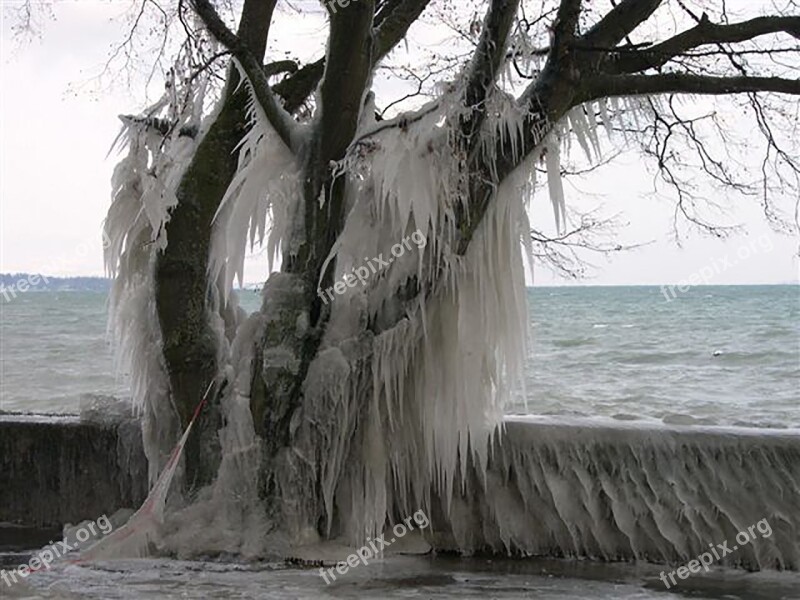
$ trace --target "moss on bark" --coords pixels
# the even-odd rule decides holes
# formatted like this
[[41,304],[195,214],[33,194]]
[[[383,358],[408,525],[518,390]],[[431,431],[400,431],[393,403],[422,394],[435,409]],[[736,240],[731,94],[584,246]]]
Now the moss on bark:
[[[163,341],[163,352],[169,376],[172,396],[183,426],[187,425],[198,403],[217,373],[218,339],[210,325],[211,295],[208,267],[213,217],[237,168],[235,147],[245,132],[245,93],[240,91],[230,97],[200,143],[177,191],[178,202],[166,227],[168,246],[158,257],[156,268],[156,303]],[[216,401],[212,398],[187,446],[186,457],[188,484],[204,484],[213,480],[219,461],[219,451],[217,437],[219,418]]]

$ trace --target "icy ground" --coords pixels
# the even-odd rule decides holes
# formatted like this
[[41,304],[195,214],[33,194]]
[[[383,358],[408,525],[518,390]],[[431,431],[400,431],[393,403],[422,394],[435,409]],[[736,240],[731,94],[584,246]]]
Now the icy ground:
[[8,589],[3,584],[0,596],[17,599],[72,599],[77,598],[115,600],[230,598],[239,599],[325,599],[360,598],[371,599],[408,598],[510,599],[533,598],[540,600],[644,600],[677,598],[743,600],[797,600],[800,596],[800,575],[787,573],[749,573],[719,569],[704,577],[697,575],[681,583],[680,588],[666,591],[658,577],[661,567],[646,565],[605,564],[562,560],[501,560],[416,557],[393,557],[383,562],[356,567],[328,587],[320,577],[318,568],[302,568],[271,564],[250,565],[215,562],[188,562],[172,560],[119,561],[88,567],[73,566],[37,574],[24,585]]

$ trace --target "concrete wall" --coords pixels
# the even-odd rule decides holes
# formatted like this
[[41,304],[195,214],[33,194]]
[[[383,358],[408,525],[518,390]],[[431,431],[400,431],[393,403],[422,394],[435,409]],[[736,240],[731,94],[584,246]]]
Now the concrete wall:
[[95,519],[104,514],[110,515],[120,508],[138,508],[147,494],[147,472],[139,424],[132,420],[83,421],[76,417],[48,417],[28,415],[0,414],[0,523],[13,524],[42,529],[59,528],[66,523],[74,524],[86,519]]

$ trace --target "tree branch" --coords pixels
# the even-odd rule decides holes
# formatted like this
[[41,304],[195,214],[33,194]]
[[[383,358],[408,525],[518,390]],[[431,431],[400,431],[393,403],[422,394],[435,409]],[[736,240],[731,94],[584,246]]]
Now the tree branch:
[[[405,36],[409,28],[419,17],[431,0],[394,0],[384,6],[386,7],[376,15],[374,24],[376,27],[373,60],[375,65],[390,52]],[[305,66],[273,87],[274,92],[284,100],[284,107],[290,113],[294,113],[314,90],[322,79],[325,69],[325,58],[321,58],[316,61]]]
[[[293,73],[298,72],[299,68],[296,62],[287,58],[286,60],[280,60],[265,64],[263,68],[266,76],[269,77],[282,73]],[[274,86],[273,91],[274,93]]]
[[374,63],[376,64],[390,52],[399,42],[403,40],[412,24],[417,21],[431,0],[398,0],[390,13],[380,20],[376,18],[375,48]]
[[551,50],[551,54],[555,51],[557,46],[563,47],[574,39],[577,33],[577,28],[581,10],[582,0],[561,0],[555,21],[552,26],[553,38],[553,42]]
[[620,219],[619,215],[604,217],[600,216],[598,208],[588,212],[571,211],[564,219],[570,223],[569,228],[561,234],[554,236],[547,235],[540,231],[532,229],[530,235],[533,246],[532,251],[535,260],[562,278],[576,280],[586,277],[595,266],[584,258],[585,253],[606,256],[631,250],[647,245],[647,243],[629,244],[620,244],[617,240],[619,230],[627,224]]
[[519,0],[493,0],[488,10],[479,42],[469,68],[464,97],[466,107],[474,110],[462,123],[462,132],[468,140],[472,140],[482,124],[486,114],[485,101],[490,90],[504,61],[509,33],[519,5]]
[[776,77],[764,77],[744,76],[722,77],[676,73],[670,73],[659,75],[598,75],[591,78],[586,85],[587,95],[582,101],[587,101],[610,96],[627,96],[672,93],[687,93],[712,95],[733,94],[749,92],[772,92],[796,95],[800,95],[800,80],[793,80]]
[[518,101],[525,112],[522,139],[511,145],[500,135],[495,144],[494,158],[489,164],[480,157],[471,156],[472,171],[478,175],[471,179],[470,197],[465,213],[457,216],[461,233],[457,248],[458,254],[464,254],[496,191],[496,186],[518,166],[543,140],[558,120],[575,104],[575,78],[579,75],[574,62],[574,55],[570,50],[576,38],[582,0],[562,0],[552,27],[552,40],[547,62],[540,76],[528,86]]
[[241,38],[232,32],[225,24],[209,0],[191,0],[194,10],[202,20],[209,32],[222,44],[229,49],[238,62],[248,78],[256,98],[274,129],[286,146],[293,150],[297,150],[297,142],[293,142],[292,132],[294,127],[291,117],[278,103],[272,91],[260,60]]
[[238,37],[242,42],[259,61],[263,60],[265,54],[268,37],[273,15],[277,0],[245,0],[239,22]]
[[345,8],[332,14],[325,71],[320,90],[319,124],[320,160],[325,167],[329,161],[341,159],[355,134],[361,112],[364,93],[370,79],[373,65],[373,47],[372,26],[374,15],[374,0],[359,0],[351,3]]
[[694,27],[648,49],[622,53],[613,63],[612,72],[632,73],[662,66],[672,58],[703,45],[739,43],[764,35],[786,33],[800,40],[800,17],[782,17],[776,16],[760,17],[739,23],[727,25],[714,24],[704,15],[700,22]]
[[[330,30],[324,76],[320,88],[319,101],[304,167],[305,238],[299,252],[288,261],[287,269],[297,268],[309,272],[316,278],[322,264],[342,228],[345,208],[344,179],[332,176],[330,164],[343,158],[356,133],[365,100],[364,96],[371,79],[374,53],[373,22],[375,10],[375,0],[358,0],[341,9],[331,7]],[[325,202],[319,202],[323,189]]]
[[314,90],[321,80],[325,70],[325,59],[321,58],[314,62],[305,65],[290,76],[273,86],[273,92],[282,98],[285,110],[291,114],[295,113]]
[[583,42],[590,46],[608,48],[616,46],[657,10],[664,0],[623,0],[583,37]]

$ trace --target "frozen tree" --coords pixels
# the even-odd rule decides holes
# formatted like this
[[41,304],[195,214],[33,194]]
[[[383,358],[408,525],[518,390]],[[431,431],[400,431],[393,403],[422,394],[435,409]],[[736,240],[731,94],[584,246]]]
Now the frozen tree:
[[[225,508],[203,512],[204,518],[242,532],[280,532],[295,541],[342,535],[354,541],[382,529],[386,521],[424,507],[447,521],[452,496],[467,483],[479,485],[508,395],[521,378],[526,346],[523,259],[538,256],[569,268],[574,244],[612,251],[615,241],[584,237],[604,222],[588,213],[575,220],[565,209],[562,177],[576,150],[597,165],[620,149],[639,148],[676,193],[676,215],[718,236],[726,231],[703,213],[709,207],[695,183],[698,170],[725,190],[757,197],[774,228],[796,233],[799,182],[797,135],[800,19],[795,2],[732,2],[724,0],[488,1],[463,5],[446,0],[355,0],[326,3],[328,41],[318,60],[302,65],[290,60],[264,61],[277,0],[245,0],[243,4],[192,0],[165,6],[151,1],[167,23],[179,23],[185,33],[162,100],[139,116],[125,117],[122,142],[129,151],[114,174],[107,263],[115,276],[112,325],[133,375],[133,395],[141,409],[152,474],[156,475],[209,385],[214,390],[186,449],[187,480]],[[237,306],[232,284],[242,277],[246,248],[261,243],[281,266],[264,285],[262,309],[248,318]],[[557,233],[531,232],[526,208],[541,168],[555,214]],[[418,28],[429,17],[454,30],[463,43],[429,58],[417,42]],[[375,85],[378,75],[408,82],[408,97],[383,98]],[[422,65],[391,60],[398,46],[418,52]],[[305,2],[287,10],[321,10]]]

